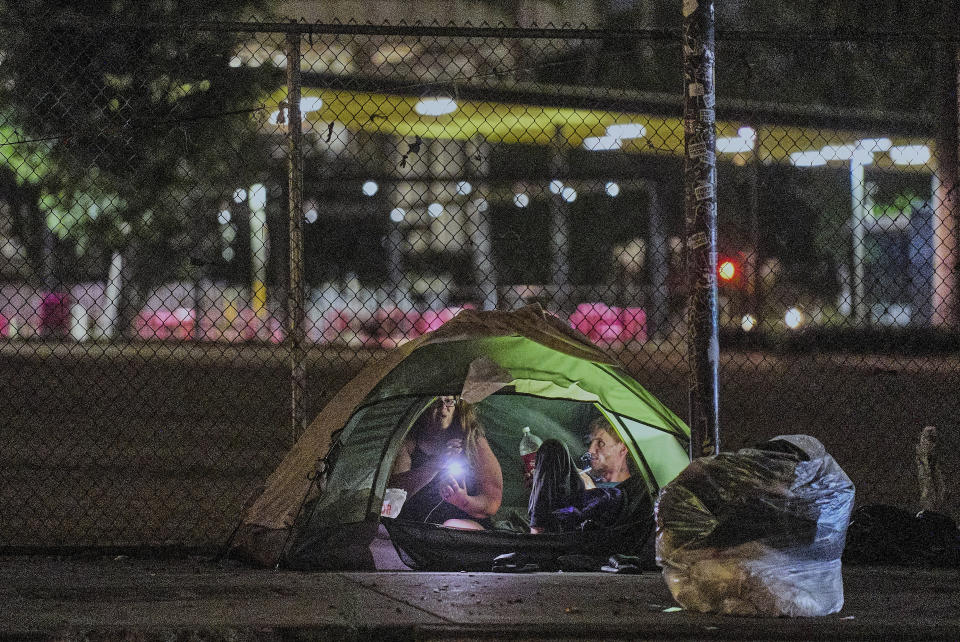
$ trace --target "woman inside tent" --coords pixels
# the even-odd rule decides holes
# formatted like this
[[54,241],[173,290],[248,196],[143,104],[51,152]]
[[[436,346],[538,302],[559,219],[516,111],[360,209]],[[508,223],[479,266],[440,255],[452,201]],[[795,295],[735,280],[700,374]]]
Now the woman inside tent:
[[439,524],[449,527],[468,529],[493,528],[491,518],[500,507],[503,491],[503,481],[501,468],[489,445],[472,406],[454,396],[442,396],[420,417],[405,439],[396,458],[389,482],[390,487],[405,489],[408,496],[397,518],[407,520]]

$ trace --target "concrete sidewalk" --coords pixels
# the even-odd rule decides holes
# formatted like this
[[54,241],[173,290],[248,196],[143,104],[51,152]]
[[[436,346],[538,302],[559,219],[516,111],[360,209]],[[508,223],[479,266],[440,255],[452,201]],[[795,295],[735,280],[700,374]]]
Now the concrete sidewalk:
[[510,639],[878,639],[960,640],[960,575],[955,571],[860,567],[845,567],[846,606],[840,614],[821,618],[759,619],[700,615],[677,610],[659,573],[628,576],[593,573],[545,573],[521,574],[388,572],[370,573],[304,573],[263,570],[197,560],[141,560],[122,557],[83,560],[28,557],[0,557],[0,639],[114,640],[459,639],[505,638]]

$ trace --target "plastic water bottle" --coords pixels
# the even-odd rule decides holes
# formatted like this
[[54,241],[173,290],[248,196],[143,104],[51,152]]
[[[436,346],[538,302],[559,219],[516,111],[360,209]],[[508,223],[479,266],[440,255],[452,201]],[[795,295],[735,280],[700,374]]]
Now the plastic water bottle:
[[523,427],[523,433],[519,445],[519,450],[522,463],[524,476],[532,475],[535,467],[536,457],[537,451],[542,443],[542,440],[530,432],[530,426]]

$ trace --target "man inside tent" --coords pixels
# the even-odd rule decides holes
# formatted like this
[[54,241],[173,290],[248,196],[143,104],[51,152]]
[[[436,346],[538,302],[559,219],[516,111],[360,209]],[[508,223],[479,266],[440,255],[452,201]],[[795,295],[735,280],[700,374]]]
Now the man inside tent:
[[547,440],[539,448],[532,478],[531,491],[528,507],[531,533],[562,532],[587,528],[613,526],[652,517],[652,502],[642,476],[631,474],[627,447],[605,419],[600,417],[590,423],[589,448],[591,467],[588,473],[578,469],[565,444],[557,440]]

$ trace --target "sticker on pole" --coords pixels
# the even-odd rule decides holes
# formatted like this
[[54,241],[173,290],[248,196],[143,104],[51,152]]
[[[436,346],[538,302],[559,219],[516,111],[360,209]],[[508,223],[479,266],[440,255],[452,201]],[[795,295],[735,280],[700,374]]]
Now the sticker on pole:
[[697,0],[683,0],[682,7],[682,13],[683,17],[688,17],[698,8],[698,4]]

